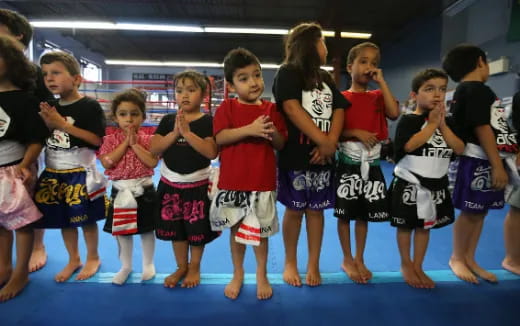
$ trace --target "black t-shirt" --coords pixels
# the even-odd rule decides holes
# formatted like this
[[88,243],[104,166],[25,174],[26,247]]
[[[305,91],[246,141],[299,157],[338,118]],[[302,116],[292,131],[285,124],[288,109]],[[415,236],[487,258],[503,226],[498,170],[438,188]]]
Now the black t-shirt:
[[[180,174],[188,174],[207,167],[210,165],[210,160],[192,148],[186,140],[181,135],[174,144],[166,149],[162,155],[164,162],[169,169]],[[212,137],[213,135],[212,117],[205,114],[200,118],[190,122],[189,125],[192,132],[203,139],[208,137]],[[176,114],[168,114],[162,118],[158,127],[154,133],[165,136],[174,130]]]
[[501,106],[494,92],[482,82],[475,81],[461,82],[456,89],[451,106],[456,127],[454,131],[465,143],[472,143],[481,145],[474,131],[475,127],[486,125],[490,125],[495,135],[498,150],[503,152],[517,153],[518,147],[516,140],[516,134],[512,131],[507,122],[505,115],[505,109]]
[[[414,135],[422,130],[426,126],[427,122],[428,114],[418,115],[413,113],[409,113],[401,117],[397,126],[394,144],[394,149],[395,155],[394,160],[396,164],[406,155],[410,155],[450,160],[453,154],[453,150],[446,143],[439,129],[437,129],[427,142],[410,153],[406,153],[404,149],[405,145]],[[447,185],[448,180],[446,176],[441,179],[426,178],[415,174],[420,181],[422,185],[432,190]],[[453,127],[453,121],[451,117],[447,117],[445,122],[451,130]]]
[[49,131],[39,114],[39,101],[27,91],[19,90],[14,91],[0,92],[0,141],[5,140],[10,140],[17,141],[23,144],[38,143],[43,144],[49,135]]
[[[94,99],[88,97],[84,97],[79,100],[69,105],[62,105],[56,104],[56,108],[59,114],[66,118],[68,122],[72,124],[76,127],[93,133],[100,137],[105,136],[105,124],[106,126],[105,116],[99,103]],[[55,149],[70,149],[76,147],[85,147],[97,150],[100,146],[95,146],[65,132],[58,130],[54,130],[52,134],[47,140],[47,147]]]
[[514,95],[512,105],[512,123],[513,127],[517,133],[517,143],[520,143],[520,92],[518,92]]
[[287,100],[295,99],[299,101],[304,109],[321,131],[327,133],[330,129],[334,109],[345,109],[350,107],[350,103],[337,89],[334,85],[323,82],[321,91],[317,88],[310,91],[305,91],[303,81],[298,71],[284,64],[278,71],[275,77],[273,87],[273,93],[278,107],[281,111],[285,118],[288,132],[288,140],[284,147],[279,153],[279,157],[278,164],[281,169],[290,170],[295,170],[308,169],[309,165],[310,153],[316,145],[302,132],[298,129],[286,115],[283,109],[283,102]]

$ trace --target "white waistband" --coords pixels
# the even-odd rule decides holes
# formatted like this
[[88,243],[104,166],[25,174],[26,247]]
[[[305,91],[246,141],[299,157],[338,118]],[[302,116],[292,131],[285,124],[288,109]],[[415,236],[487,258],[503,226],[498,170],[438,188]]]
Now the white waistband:
[[206,168],[201,169],[189,174],[180,174],[169,169],[163,161],[160,170],[161,176],[166,178],[169,182],[186,183],[191,183],[201,181],[209,178],[211,170],[211,167],[209,166]]
[[26,147],[20,143],[15,141],[8,140],[0,141],[0,165],[6,165],[13,162],[21,160],[25,156]]
[[61,170],[74,169],[80,167],[95,167],[96,161],[96,156],[94,150],[87,148],[76,148],[68,150],[55,150],[47,147],[45,153],[46,167],[57,170]]
[[379,143],[373,147],[368,150],[363,143],[359,142],[349,141],[339,142],[339,151],[344,154],[349,156],[352,160],[357,161],[369,161],[369,162],[374,160],[379,159],[381,150],[381,144]]
[[437,179],[443,177],[448,173],[449,165],[450,160],[446,158],[428,157],[412,155],[405,155],[397,164],[399,167],[426,178],[433,178]]

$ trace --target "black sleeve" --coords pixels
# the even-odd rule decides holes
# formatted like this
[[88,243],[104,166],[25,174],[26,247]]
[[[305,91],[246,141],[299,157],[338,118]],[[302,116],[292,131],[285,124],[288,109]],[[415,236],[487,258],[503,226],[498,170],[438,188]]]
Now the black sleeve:
[[87,120],[92,122],[87,130],[88,130],[100,137],[102,137],[105,135],[106,121],[105,115],[100,105],[97,101],[93,99],[89,99],[88,106],[89,104],[89,119]]
[[25,129],[24,134],[26,138],[24,139],[24,143],[28,144],[35,143],[39,143],[44,144],[46,139],[50,134],[50,132],[43,120],[39,114],[39,102],[37,98],[30,96],[27,100],[25,105],[27,114],[26,119],[27,123],[23,124]]
[[424,122],[424,117],[413,114],[406,114],[401,117],[398,123],[396,128],[396,132],[394,140],[394,151],[395,155],[394,159],[396,163],[406,154],[404,147],[411,137],[419,131],[421,127]]
[[346,109],[348,108],[352,105],[334,85],[329,85],[333,94],[333,109]]
[[158,134],[162,136],[166,136],[169,132],[173,131],[174,127],[175,120],[176,114],[170,114],[163,116],[155,132],[155,134]]
[[495,100],[496,96],[490,88],[484,85],[480,85],[477,87],[472,87],[467,89],[467,92],[464,98],[466,108],[465,109],[465,118],[469,127],[476,127],[488,124],[490,124],[491,114],[491,106]]
[[299,77],[297,71],[286,66],[282,66],[278,71],[275,77],[273,84],[273,93],[277,104],[282,105],[285,100],[295,99],[301,101],[302,93],[302,81]]
[[514,95],[512,105],[512,122],[513,126],[517,133],[518,134],[520,134],[520,92],[518,92]]
[[209,115],[205,115],[204,120],[204,130],[202,131],[202,135],[199,137],[203,138],[212,137],[213,135],[213,130],[212,117]]

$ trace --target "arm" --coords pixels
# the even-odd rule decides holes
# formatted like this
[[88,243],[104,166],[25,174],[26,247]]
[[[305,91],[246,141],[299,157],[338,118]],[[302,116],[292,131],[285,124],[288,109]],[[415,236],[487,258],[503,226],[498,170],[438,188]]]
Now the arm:
[[272,135],[272,141],[271,141],[273,148],[277,150],[281,150],[284,146],[286,141],[285,137],[280,133],[275,129],[275,130]]
[[125,154],[128,148],[129,144],[129,139],[127,136],[124,141],[120,144],[112,151],[109,153],[102,155],[101,155],[100,159],[101,163],[105,169],[110,169],[116,166],[117,164]]
[[453,132],[446,124],[447,123],[441,123],[440,127],[439,128],[443,136],[443,137],[450,148],[452,148],[455,154],[460,155],[463,153],[465,146],[464,142],[458,137]]
[[269,117],[263,114],[250,124],[242,127],[236,128],[224,129],[217,133],[215,137],[216,139],[216,144],[220,145],[226,145],[235,143],[244,139],[248,137],[259,137],[264,138],[270,141],[272,140],[272,136],[275,130],[273,122],[271,122]]
[[22,177],[23,183],[27,183],[31,179],[32,175],[30,167],[35,163],[43,147],[43,145],[39,143],[32,143],[27,146],[23,159],[17,167],[18,171]]
[[425,144],[434,133],[441,123],[443,116],[443,112],[441,107],[436,107],[430,111],[427,124],[423,129],[412,136],[407,142],[404,146],[404,150],[408,153],[412,152],[416,149]]
[[150,148],[150,152],[155,155],[159,156],[160,155],[169,147],[176,142],[180,135],[175,130],[163,136],[159,134],[154,134],[151,139]]
[[503,189],[508,183],[508,176],[506,172],[501,159],[498,151],[494,133],[493,132],[490,125],[486,124],[475,127],[475,133],[483,149],[487,156],[491,166],[492,170],[492,186],[497,189]]
[[369,149],[376,145],[379,141],[377,138],[377,133],[373,133],[362,129],[344,129],[341,134],[341,139],[344,140],[353,139],[357,139],[360,141]]
[[399,116],[399,109],[398,104],[391,92],[389,87],[384,79],[383,74],[381,69],[375,69],[372,72],[372,77],[374,81],[378,83],[383,96],[386,117],[392,120],[396,120]]
[[337,143],[340,136],[342,132],[344,124],[344,109],[336,109],[333,111],[332,122],[331,120],[331,125],[328,136],[333,143]]
[[287,116],[296,127],[300,130],[314,142],[318,145],[323,144],[328,142],[328,138],[315,124],[310,117],[305,111],[298,100],[294,99],[283,101],[283,109]]
[[190,132],[184,134],[184,137],[189,144],[198,152],[205,157],[211,160],[216,158],[218,153],[217,145],[213,137],[207,137],[203,139],[194,133],[190,131]]
[[131,146],[132,150],[134,151],[137,156],[146,166],[150,168],[154,168],[156,167],[158,163],[158,159],[156,156],[146,149],[141,145],[137,143],[132,145]]

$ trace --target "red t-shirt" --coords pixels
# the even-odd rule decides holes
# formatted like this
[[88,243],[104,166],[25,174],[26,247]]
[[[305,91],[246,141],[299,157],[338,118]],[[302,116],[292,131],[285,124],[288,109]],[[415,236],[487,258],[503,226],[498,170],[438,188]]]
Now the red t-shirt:
[[383,94],[380,90],[376,90],[364,92],[352,92],[347,90],[342,92],[343,96],[351,102],[352,106],[347,110],[345,110],[344,119],[345,117],[344,129],[360,129],[376,133],[379,140],[384,140],[388,138],[388,131]]
[[[270,141],[259,137],[248,137],[236,143],[222,146],[220,150],[220,173],[218,185],[218,189],[245,191],[272,191],[276,189],[276,160],[273,146]],[[287,132],[283,118],[276,108],[275,104],[263,100],[261,105],[250,105],[241,103],[234,99],[227,99],[218,107],[213,120],[213,131],[215,136],[224,129],[232,129],[242,127],[250,124],[261,115],[268,115],[279,132],[285,136]]]

